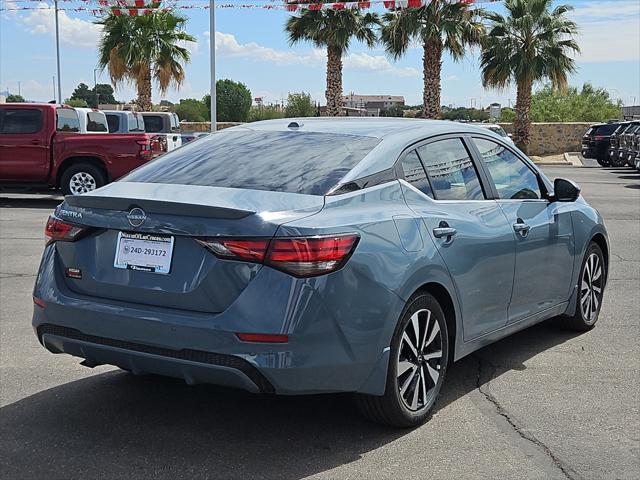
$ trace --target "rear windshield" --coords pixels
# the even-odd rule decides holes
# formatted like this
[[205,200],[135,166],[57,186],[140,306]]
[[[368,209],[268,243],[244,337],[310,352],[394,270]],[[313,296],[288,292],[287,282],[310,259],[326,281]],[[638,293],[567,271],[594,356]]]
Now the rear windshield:
[[598,127],[596,133],[599,135],[610,135],[617,129],[618,125],[616,124],[609,124]]
[[504,129],[502,127],[498,126],[491,126],[493,127],[488,127],[489,130],[503,137],[508,137],[508,135]]
[[130,113],[127,115],[128,121],[128,132],[145,132],[145,125],[144,121],[143,116],[136,113]]
[[262,132],[235,130],[213,134],[164,155],[129,174],[122,181],[210,186],[264,190],[315,195],[324,195],[380,142],[378,138],[348,135],[305,132]]
[[164,129],[163,120],[162,116],[158,115],[144,115],[144,121],[146,132],[151,133],[161,133]]

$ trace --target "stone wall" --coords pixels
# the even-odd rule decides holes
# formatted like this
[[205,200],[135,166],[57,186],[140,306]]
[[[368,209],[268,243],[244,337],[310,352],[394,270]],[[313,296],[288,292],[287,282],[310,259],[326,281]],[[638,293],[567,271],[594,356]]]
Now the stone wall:
[[[189,122],[183,121],[180,123],[182,132],[210,132],[210,122]],[[242,124],[241,122],[217,122],[217,129],[219,130]]]
[[[533,123],[530,135],[530,144],[528,154],[540,156],[560,154],[565,152],[580,151],[582,136],[594,122],[581,122],[553,123]],[[513,125],[510,123],[499,123],[508,133],[513,133]]]

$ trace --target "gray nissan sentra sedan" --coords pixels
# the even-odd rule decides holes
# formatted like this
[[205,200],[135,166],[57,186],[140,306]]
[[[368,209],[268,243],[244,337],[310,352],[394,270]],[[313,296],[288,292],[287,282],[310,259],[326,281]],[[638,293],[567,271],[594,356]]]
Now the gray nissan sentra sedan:
[[581,198],[578,186],[565,179],[550,181],[518,149],[488,130],[458,123],[407,119],[316,118],[258,122],[225,130],[166,154],[113,183],[84,195],[67,197],[46,223],[47,242],[35,287],[33,326],[42,345],[52,352],[82,357],[86,366],[113,364],[136,375],[150,373],[183,378],[188,384],[206,382],[258,392],[282,394],[354,392],[363,413],[373,420],[397,426],[414,426],[426,420],[452,362],[491,342],[553,316],[571,329],[590,330],[597,321],[607,277],[609,253],[607,235],[601,216]]

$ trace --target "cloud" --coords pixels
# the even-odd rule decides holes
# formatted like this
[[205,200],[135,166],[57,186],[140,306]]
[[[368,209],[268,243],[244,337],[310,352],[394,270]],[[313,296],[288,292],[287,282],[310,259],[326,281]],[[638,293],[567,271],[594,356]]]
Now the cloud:
[[[100,26],[95,24],[91,21],[69,17],[65,11],[59,11],[58,16],[59,22],[60,40],[62,45],[78,48],[86,48],[95,49],[98,41],[101,30]],[[24,24],[29,32],[37,34],[44,34],[55,35],[55,20],[54,9],[48,7],[48,3],[41,2],[35,5],[41,9],[32,10],[25,16],[19,17],[19,21]]]
[[[234,34],[216,32],[216,53],[222,57],[237,58],[268,62],[281,66],[298,65],[321,67],[326,64],[326,52],[321,49],[313,49],[303,54],[292,51],[285,51],[263,46],[255,42],[239,43]],[[401,67],[394,65],[384,56],[371,54],[363,52],[349,54],[343,58],[344,69],[364,70],[371,71],[403,77],[419,76],[419,71],[411,67]],[[204,32],[204,38],[210,38],[210,32]]]

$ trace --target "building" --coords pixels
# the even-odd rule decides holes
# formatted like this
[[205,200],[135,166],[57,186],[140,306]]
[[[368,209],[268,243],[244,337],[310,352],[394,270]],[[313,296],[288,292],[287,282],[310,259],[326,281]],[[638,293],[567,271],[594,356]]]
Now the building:
[[499,120],[501,116],[501,104],[499,103],[491,103],[488,108],[488,112],[490,117]]
[[397,105],[402,106],[406,104],[403,96],[385,95],[357,95],[352,92],[349,95],[343,96],[343,107],[351,109],[366,110],[366,116],[380,116],[381,111]]
[[627,120],[640,118],[640,106],[636,105],[637,106],[624,106],[622,107],[623,113],[623,118]]

